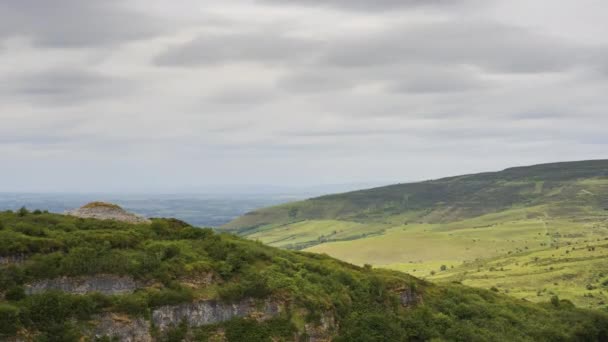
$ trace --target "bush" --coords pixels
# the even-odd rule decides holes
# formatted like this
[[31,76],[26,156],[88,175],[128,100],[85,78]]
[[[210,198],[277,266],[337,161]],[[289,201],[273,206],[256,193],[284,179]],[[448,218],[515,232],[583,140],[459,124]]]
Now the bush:
[[13,286],[6,291],[5,296],[6,299],[12,301],[18,301],[25,298],[26,296],[25,292],[23,287],[19,286]]
[[260,341],[287,340],[293,340],[293,335],[296,330],[292,323],[286,319],[277,318],[261,323],[251,319],[240,319],[234,319],[225,323],[225,334],[227,341],[231,342],[250,341]]
[[0,336],[10,336],[14,335],[17,331],[20,325],[19,318],[19,311],[16,307],[9,305],[4,304],[0,304]]
[[175,288],[173,289],[165,289],[156,292],[150,293],[148,301],[148,305],[151,307],[158,307],[168,305],[176,305],[191,301],[194,297],[192,291],[188,289],[184,288]]
[[137,315],[145,315],[148,310],[148,299],[145,295],[141,295],[139,292],[135,294],[118,296],[114,297],[113,309],[117,311],[125,313],[136,316]]
[[23,234],[34,237],[43,237],[47,236],[47,232],[45,228],[40,226],[23,222],[18,222],[15,226],[14,230]]
[[550,302],[554,307],[559,307],[560,305],[560,300],[558,296],[556,295],[555,295],[551,297]]
[[29,214],[29,210],[24,206],[18,210],[17,215],[20,217],[24,217],[28,215]]

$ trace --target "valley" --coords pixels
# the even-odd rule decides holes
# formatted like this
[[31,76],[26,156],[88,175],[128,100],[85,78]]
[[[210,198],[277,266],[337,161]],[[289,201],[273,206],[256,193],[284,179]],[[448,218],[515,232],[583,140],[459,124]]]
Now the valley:
[[500,292],[531,301],[542,302],[554,295],[566,298],[583,307],[605,308],[608,294],[608,265],[605,261],[608,253],[608,167],[607,160],[552,164],[510,169],[501,172],[462,176],[419,183],[405,184],[322,197],[255,211],[228,224],[224,228],[261,242],[282,248],[297,249],[330,255],[355,264],[398,270],[436,282],[457,282]]

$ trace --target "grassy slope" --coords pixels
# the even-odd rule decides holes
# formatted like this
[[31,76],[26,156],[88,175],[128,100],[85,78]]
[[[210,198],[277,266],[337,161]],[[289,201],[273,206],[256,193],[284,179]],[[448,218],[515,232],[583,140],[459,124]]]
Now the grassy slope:
[[[274,298],[290,304],[292,308],[270,322],[238,319],[218,325],[187,331],[182,325],[160,340],[181,340],[185,336],[202,341],[222,330],[228,341],[291,341],[295,333],[302,332],[304,324],[313,324],[326,314],[334,315],[338,325],[334,341],[407,341],[411,340],[516,341],[577,341],[602,340],[608,338],[608,314],[575,308],[566,301],[537,305],[492,292],[454,284],[436,286],[399,272],[356,267],[322,255],[281,250],[228,235],[217,235],[210,230],[193,228],[174,220],[156,220],[150,225],[134,225],[69,217],[44,213],[20,215],[0,212],[0,256],[26,256],[25,262],[0,268],[0,339],[5,340],[18,333],[26,340],[53,341],[79,341],[83,327],[98,313],[113,312],[127,318],[149,317],[150,310],[158,306],[184,303],[199,299],[216,299],[226,302],[247,298]],[[31,296],[23,296],[23,285],[36,280],[65,276],[84,276],[101,273],[131,276],[150,285],[132,294],[108,296],[98,294],[71,295],[54,292]],[[398,304],[398,292],[408,289],[422,296],[423,302],[414,307],[404,308]],[[211,273],[216,280],[211,286],[193,285],[193,280]]]
[[[552,276],[529,269],[503,275],[482,273],[475,275],[464,264],[489,259],[494,263],[506,263],[516,255],[524,258],[532,253],[547,253],[560,246],[575,245],[582,247],[608,238],[608,161],[589,161],[585,162],[563,163],[508,169],[502,172],[463,176],[412,184],[404,184],[323,197],[261,210],[244,216],[230,223],[226,228],[275,246],[325,253],[356,264],[370,264],[405,271],[417,276],[449,281],[457,279],[471,285],[489,288],[495,286],[514,295],[532,300],[546,300],[546,296],[536,296],[551,283],[553,291],[574,301],[579,305],[603,306],[606,298],[598,282],[604,269],[594,267],[593,261],[601,258],[578,258],[563,265],[556,253],[544,263],[553,265]],[[448,266],[450,277],[439,273],[442,264]],[[595,255],[601,256],[605,248],[597,247]],[[587,291],[588,284],[597,286],[598,290]]]

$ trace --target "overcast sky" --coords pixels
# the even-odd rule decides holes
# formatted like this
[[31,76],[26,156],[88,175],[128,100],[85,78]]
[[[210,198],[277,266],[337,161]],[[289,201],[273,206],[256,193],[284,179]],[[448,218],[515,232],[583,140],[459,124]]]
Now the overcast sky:
[[552,161],[608,158],[608,2],[604,0],[241,0],[218,1],[120,0],[91,1],[73,0],[0,0],[0,191],[185,191],[210,185],[261,184],[296,186],[360,182],[387,183],[410,181]]

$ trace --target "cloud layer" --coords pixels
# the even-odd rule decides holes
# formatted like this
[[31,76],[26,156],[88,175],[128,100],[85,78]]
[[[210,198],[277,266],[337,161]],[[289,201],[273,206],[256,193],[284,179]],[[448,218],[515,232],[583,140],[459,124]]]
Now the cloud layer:
[[[31,191],[170,191],[209,184],[259,184],[300,185],[355,182],[400,182],[549,161],[606,157],[608,65],[604,57],[608,47],[608,24],[597,14],[608,7],[603,1],[587,0],[575,7],[580,14],[573,18],[571,5],[545,1],[540,4],[519,0],[499,4],[472,0],[448,1],[237,0],[229,3],[213,1],[185,1],[178,4],[141,0],[96,2],[61,0],[45,3],[26,0],[0,2],[0,154],[4,165],[0,172],[0,189]],[[538,12],[538,8],[551,8],[551,14]]]

